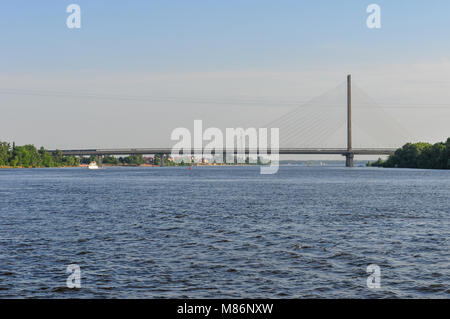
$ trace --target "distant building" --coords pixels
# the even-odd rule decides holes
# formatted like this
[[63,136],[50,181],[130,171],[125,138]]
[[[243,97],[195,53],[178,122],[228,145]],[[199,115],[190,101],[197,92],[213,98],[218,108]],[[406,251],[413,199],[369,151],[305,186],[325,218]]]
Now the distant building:
[[148,164],[152,164],[154,160],[154,158],[152,157],[144,157],[144,163]]

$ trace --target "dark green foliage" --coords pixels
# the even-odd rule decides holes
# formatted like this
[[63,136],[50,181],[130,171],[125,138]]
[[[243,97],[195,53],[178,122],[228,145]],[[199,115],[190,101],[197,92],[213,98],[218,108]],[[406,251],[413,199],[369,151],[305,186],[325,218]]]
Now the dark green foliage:
[[371,166],[388,167],[411,168],[436,169],[450,169],[450,139],[449,137],[445,143],[437,143],[433,145],[431,144],[422,142],[413,144],[409,143],[405,144],[402,148],[397,149],[395,153],[389,157],[386,161],[379,159],[376,162],[368,164]]
[[128,165],[140,165],[144,163],[144,160],[142,155],[131,155],[127,157],[126,156],[123,160],[123,164],[124,163]]
[[92,155],[88,157],[81,157],[80,162],[82,164],[88,164],[92,162],[96,162],[99,163],[99,158],[96,156]]
[[119,159],[117,157],[111,156],[105,156],[102,160],[102,164],[108,164],[115,165],[119,164]]
[[55,154],[51,154],[45,151],[42,147],[38,150],[32,145],[16,146],[14,142],[12,148],[9,143],[4,142],[0,142],[0,166],[25,167],[47,167],[70,166],[74,166],[79,165],[79,159],[73,156],[63,156],[61,151],[56,151]]
[[368,161],[367,166],[382,167],[384,166],[384,162],[386,161],[384,161],[380,158],[378,158],[378,160],[374,162],[369,162]]
[[10,153],[10,148],[11,150],[10,144],[5,142],[0,142],[0,166],[8,165]]

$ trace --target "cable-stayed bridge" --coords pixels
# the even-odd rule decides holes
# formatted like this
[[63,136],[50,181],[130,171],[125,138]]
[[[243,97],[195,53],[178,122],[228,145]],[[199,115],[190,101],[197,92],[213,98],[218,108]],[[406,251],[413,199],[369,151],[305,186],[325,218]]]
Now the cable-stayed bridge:
[[[393,137],[406,136],[405,131],[360,89],[352,87],[351,75],[347,75],[347,82],[272,121],[262,126],[268,128],[280,128],[280,141],[278,150],[266,149],[224,149],[221,153],[248,154],[268,154],[275,152],[281,155],[312,154],[317,155],[345,155],[347,167],[353,167],[354,155],[388,155],[393,154],[400,144],[393,142]],[[154,154],[159,155],[161,159],[172,152],[171,148],[160,147],[162,148],[124,148],[102,149],[69,149],[61,150],[63,155],[84,156],[96,155],[100,157],[110,155],[129,155],[136,154],[147,155]],[[354,125],[360,129],[359,135],[364,135],[365,139],[379,140],[384,139],[389,146],[381,147],[354,147]],[[353,120],[354,114],[353,101],[356,97],[358,106],[356,110],[365,109],[365,123],[362,124]],[[324,145],[334,143],[341,145],[344,139],[346,143],[341,147],[317,147],[317,145]],[[204,149],[191,149],[191,154],[202,154]],[[342,112],[344,105],[346,112]],[[210,154],[217,154],[213,150]],[[344,131],[346,136],[342,138]],[[163,159],[160,165],[164,165]]]

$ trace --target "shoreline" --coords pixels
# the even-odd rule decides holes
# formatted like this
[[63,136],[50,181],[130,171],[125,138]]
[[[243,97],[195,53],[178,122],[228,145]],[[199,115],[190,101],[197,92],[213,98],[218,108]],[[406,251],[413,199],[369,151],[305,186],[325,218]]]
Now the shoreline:
[[[151,164],[131,165],[116,165],[106,164],[99,167],[191,167],[189,166],[196,167],[225,167],[223,166],[229,167],[234,166],[232,167],[249,166],[257,166],[257,164],[231,164],[223,165],[225,164],[205,165],[167,165],[163,166]],[[15,166],[0,166],[0,169],[31,169],[54,168],[88,168],[88,164],[79,164],[81,165],[72,166],[66,165],[68,166],[56,166],[52,167],[40,166],[35,167]]]
[[43,166],[31,167],[19,166],[0,166],[0,169],[33,169],[50,168],[76,168],[81,166],[59,166],[49,167]]

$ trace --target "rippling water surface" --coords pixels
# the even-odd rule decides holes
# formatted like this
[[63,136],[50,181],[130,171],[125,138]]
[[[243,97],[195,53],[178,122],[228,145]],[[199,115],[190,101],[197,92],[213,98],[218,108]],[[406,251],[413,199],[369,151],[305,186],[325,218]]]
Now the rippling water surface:
[[[257,298],[342,297],[382,298],[409,297],[450,297],[450,171],[288,166],[283,166],[277,175],[259,175],[259,167],[201,167],[190,171],[186,168],[107,168],[95,171],[80,168],[68,169],[0,169],[0,297],[70,298],[75,297],[165,298],[180,297],[198,298],[241,297]],[[70,264],[79,264],[82,275],[81,289],[66,289],[66,267]],[[368,289],[366,268],[371,263],[381,267],[381,289]]]

